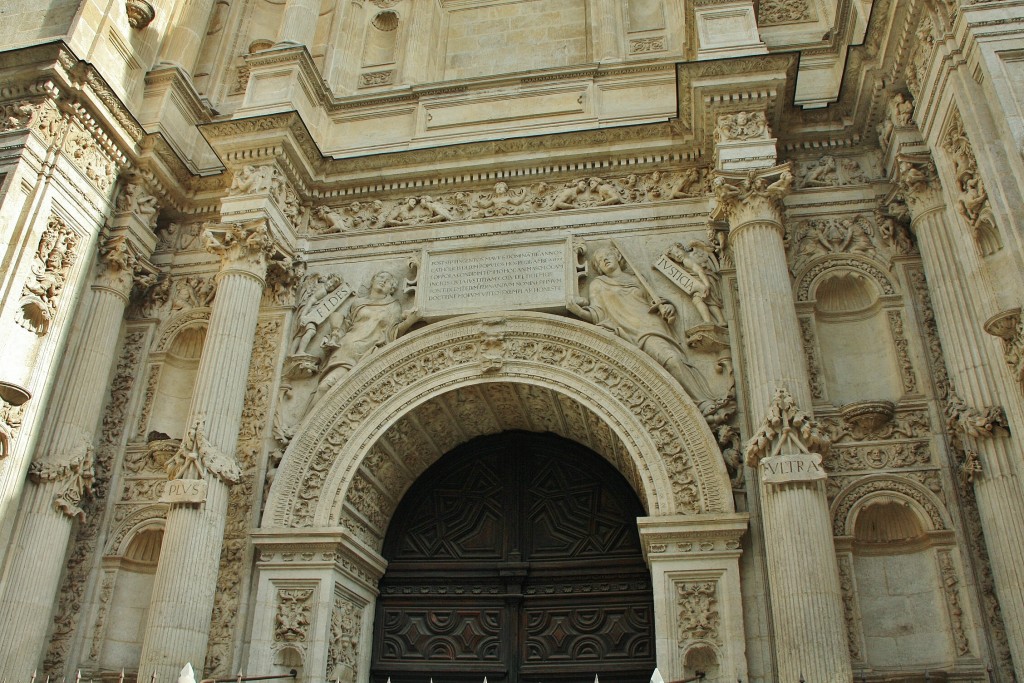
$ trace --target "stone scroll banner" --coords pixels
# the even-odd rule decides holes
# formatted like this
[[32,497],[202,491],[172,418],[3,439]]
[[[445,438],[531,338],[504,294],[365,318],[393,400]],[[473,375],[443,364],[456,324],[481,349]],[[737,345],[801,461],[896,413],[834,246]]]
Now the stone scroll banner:
[[460,314],[488,311],[513,310],[564,311],[567,297],[574,295],[570,243],[566,238],[496,247],[450,250],[428,250],[423,254],[422,288],[418,295],[418,307],[424,319],[433,320]]

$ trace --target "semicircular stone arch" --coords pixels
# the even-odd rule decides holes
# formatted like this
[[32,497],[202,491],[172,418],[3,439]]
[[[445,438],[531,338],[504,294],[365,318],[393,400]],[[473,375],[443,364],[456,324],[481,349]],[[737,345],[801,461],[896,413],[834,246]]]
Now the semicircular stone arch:
[[795,278],[795,292],[797,302],[813,301],[816,297],[817,286],[824,280],[837,272],[851,272],[856,273],[874,282],[882,296],[892,296],[899,293],[899,287],[896,281],[887,273],[883,265],[871,259],[858,254],[833,254],[813,260]]
[[[511,428],[554,432],[585,444],[609,460],[632,483],[649,515],[721,513],[734,511],[729,480],[719,448],[695,404],[673,378],[643,352],[606,331],[575,320],[541,313],[465,316],[429,326],[386,347],[352,373],[314,406],[284,455],[270,492],[262,526],[268,528],[346,526],[376,548],[396,503],[422,470],[451,448],[478,435]],[[476,402],[481,394],[505,396],[534,420],[524,423],[500,406],[474,428],[466,426],[459,402]],[[541,421],[542,404],[556,411],[575,411],[580,420]],[[416,439],[428,444],[417,463],[409,463],[405,455],[415,449]]]

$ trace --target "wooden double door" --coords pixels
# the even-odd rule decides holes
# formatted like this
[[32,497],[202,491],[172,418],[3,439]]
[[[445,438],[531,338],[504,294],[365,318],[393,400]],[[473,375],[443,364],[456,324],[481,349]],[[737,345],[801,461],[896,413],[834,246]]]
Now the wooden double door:
[[389,566],[381,582],[375,620],[372,678],[377,683],[480,682],[486,676],[489,683],[592,683],[596,674],[603,683],[647,682],[655,666],[653,604],[650,577],[642,556],[635,518],[645,513],[633,490],[612,466],[588,449],[554,435],[510,432],[476,439],[454,450],[425,472],[405,496],[394,517],[383,548]]

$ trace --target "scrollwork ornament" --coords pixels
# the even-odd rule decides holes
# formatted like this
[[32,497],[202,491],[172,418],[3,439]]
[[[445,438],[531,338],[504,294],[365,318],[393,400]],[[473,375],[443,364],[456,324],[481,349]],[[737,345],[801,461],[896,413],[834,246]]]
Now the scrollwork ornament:
[[220,451],[208,441],[205,435],[205,417],[197,416],[186,433],[177,452],[167,462],[165,466],[169,480],[188,479],[206,480],[212,475],[226,484],[236,484],[242,475],[234,459]]
[[764,458],[781,454],[787,446],[795,453],[827,455],[831,445],[831,440],[826,432],[812,416],[799,409],[794,398],[785,388],[778,388],[761,426],[747,444],[745,454],[745,461],[753,468]]

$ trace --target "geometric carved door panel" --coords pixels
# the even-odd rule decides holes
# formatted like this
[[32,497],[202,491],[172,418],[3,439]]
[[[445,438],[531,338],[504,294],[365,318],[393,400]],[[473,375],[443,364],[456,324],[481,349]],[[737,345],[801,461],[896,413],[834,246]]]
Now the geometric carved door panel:
[[634,492],[618,472],[590,450],[554,435],[507,432],[474,440],[449,453],[420,477],[398,507],[383,547],[389,566],[381,581],[375,621],[372,677],[375,682],[416,683],[480,682],[485,675],[490,683],[591,682],[595,674],[608,683],[647,680],[654,667],[653,606],[649,573],[642,557],[635,518],[645,514]]

